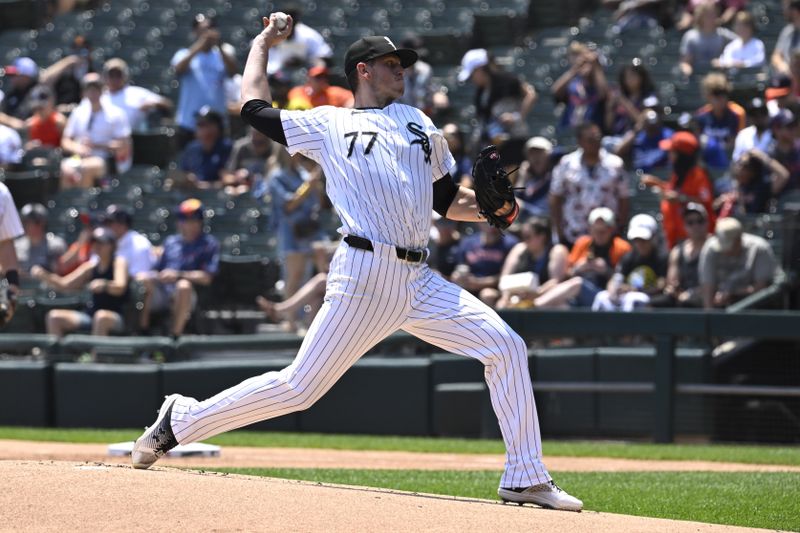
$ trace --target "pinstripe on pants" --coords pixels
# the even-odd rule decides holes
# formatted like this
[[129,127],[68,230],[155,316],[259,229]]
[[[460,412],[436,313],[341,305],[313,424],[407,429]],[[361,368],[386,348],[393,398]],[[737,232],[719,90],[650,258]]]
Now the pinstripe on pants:
[[181,445],[194,442],[259,421],[273,418],[310,407],[369,349],[395,331],[402,329],[445,350],[477,359],[485,365],[485,377],[507,449],[506,466],[500,485],[504,487],[525,487],[549,481],[550,477],[541,460],[541,442],[524,341],[492,310],[468,292],[432,272],[427,266],[398,260],[392,247],[374,242],[375,253],[353,248],[342,242],[332,261],[324,303],[314,320],[293,363],[285,369],[251,378],[202,402],[189,398],[179,398],[174,405],[171,422],[176,436]]

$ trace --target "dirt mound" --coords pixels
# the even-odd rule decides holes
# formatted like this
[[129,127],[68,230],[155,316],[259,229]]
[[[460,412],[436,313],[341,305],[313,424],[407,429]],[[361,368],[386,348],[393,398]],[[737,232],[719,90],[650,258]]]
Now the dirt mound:
[[756,531],[742,528],[590,512],[577,513],[549,511],[529,506],[504,505],[489,501],[416,494],[368,488],[346,487],[253,477],[203,473],[160,467],[145,471],[136,471],[126,466],[99,463],[0,461],[0,474],[4,487],[0,494],[0,509],[4,510],[0,531],[75,531],[89,529],[100,531],[321,531],[331,532],[372,531],[525,531],[545,526],[550,533],[584,531],[662,531],[672,533],[689,532]]

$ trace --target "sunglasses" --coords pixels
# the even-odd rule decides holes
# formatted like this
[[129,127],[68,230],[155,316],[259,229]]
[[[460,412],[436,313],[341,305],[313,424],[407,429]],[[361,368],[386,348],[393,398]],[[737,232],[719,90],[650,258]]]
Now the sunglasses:
[[705,219],[701,218],[696,218],[692,217],[694,218],[689,218],[685,219],[685,224],[688,226],[701,225],[706,223]]

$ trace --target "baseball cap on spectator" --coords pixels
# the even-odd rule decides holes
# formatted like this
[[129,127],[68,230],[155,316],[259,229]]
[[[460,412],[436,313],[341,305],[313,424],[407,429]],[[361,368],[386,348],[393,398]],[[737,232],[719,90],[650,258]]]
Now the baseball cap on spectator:
[[39,105],[53,97],[53,91],[46,85],[37,85],[31,90],[30,97],[33,106]]
[[782,109],[777,112],[777,114],[770,119],[770,127],[783,127],[792,126],[797,124],[797,119],[793,112],[788,109]]
[[615,226],[616,220],[614,213],[610,208],[606,207],[597,207],[592,210],[589,215],[588,219],[589,225],[594,224],[596,221],[600,220],[610,226]]
[[657,231],[658,223],[651,215],[645,214],[637,214],[630,220],[627,235],[627,240],[632,241],[635,239],[640,239],[649,240],[653,238]]
[[91,242],[98,242],[108,244],[117,242],[113,233],[108,229],[101,226],[96,228],[92,231],[91,238]]
[[110,73],[115,72],[119,73],[123,78],[127,79],[129,76],[129,68],[127,63],[123,59],[119,58],[111,58],[104,63],[103,70],[104,75],[108,76]]
[[130,227],[132,224],[133,215],[130,209],[125,206],[117,204],[110,204],[105,211],[104,222],[107,223],[116,222],[124,224]]
[[203,220],[203,204],[199,199],[191,198],[180,203],[177,209],[177,216],[179,220],[188,220],[190,219]]
[[743,230],[741,224],[737,219],[730,217],[726,217],[718,220],[715,229],[715,233],[719,246],[720,252],[729,252],[741,238]]
[[691,155],[695,153],[699,148],[699,143],[697,138],[693,133],[686,131],[680,131],[673,134],[673,136],[669,139],[664,139],[659,142],[659,147],[661,150],[668,151],[673,150],[682,154]]
[[703,205],[699,203],[695,202],[690,202],[685,206],[683,215],[685,219],[685,217],[692,213],[700,214],[704,219],[708,219],[708,215],[707,211]]
[[385,36],[368,36],[355,41],[348,49],[345,56],[345,74],[349,76],[355,70],[358,63],[365,62],[390,54],[397,54],[403,68],[407,68],[414,64],[418,59],[418,55],[416,51],[405,48],[397,48],[389,38]]
[[464,54],[461,63],[461,69],[458,75],[458,82],[464,82],[469,79],[473,72],[477,69],[488,64],[489,62],[489,57],[486,49],[471,49]]
[[529,139],[525,144],[524,148],[526,152],[532,149],[538,149],[543,150],[549,154],[553,151],[553,144],[547,139],[540,136],[536,136]]
[[103,82],[101,76],[97,73],[93,72],[89,72],[83,76],[81,81],[81,85],[84,90],[91,87],[101,90],[103,89]]
[[13,61],[11,65],[6,66],[4,70],[6,75],[10,75],[27,76],[33,78],[38,77],[39,69],[34,60],[28,57],[18,57]]
[[223,129],[224,127],[224,119],[220,113],[209,106],[205,105],[200,108],[196,113],[196,121],[198,125],[203,122],[211,122],[215,124],[218,128]]
[[765,92],[765,96],[768,101],[777,99],[788,95],[791,93],[792,81],[791,77],[785,74],[779,74],[770,81],[770,85]]
[[24,221],[28,220],[40,222],[46,220],[48,212],[46,207],[39,203],[29,203],[24,205],[20,211],[20,218]]

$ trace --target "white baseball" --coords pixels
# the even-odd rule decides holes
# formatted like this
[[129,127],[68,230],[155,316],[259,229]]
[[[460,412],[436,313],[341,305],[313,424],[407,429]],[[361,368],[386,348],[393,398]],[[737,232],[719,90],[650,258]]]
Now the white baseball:
[[288,25],[288,15],[282,12],[278,12],[274,14],[274,24],[278,31],[283,31]]

